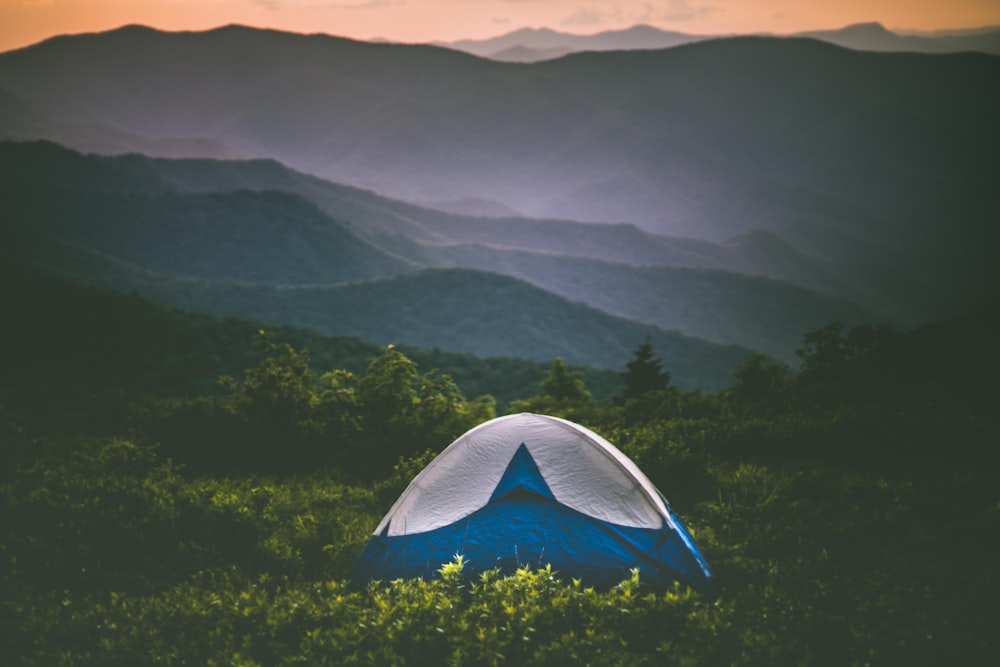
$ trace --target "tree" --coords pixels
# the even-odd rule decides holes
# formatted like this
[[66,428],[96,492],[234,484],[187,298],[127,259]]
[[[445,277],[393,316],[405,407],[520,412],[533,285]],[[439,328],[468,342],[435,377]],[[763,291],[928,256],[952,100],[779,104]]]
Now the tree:
[[341,370],[329,372],[321,377],[322,389],[319,400],[319,409],[331,441],[340,443],[347,457],[340,462],[363,474],[376,477],[386,473],[400,457],[410,457],[426,450],[439,451],[466,430],[495,416],[494,401],[489,395],[467,401],[449,375],[432,370],[421,375],[413,361],[395,347],[389,345],[382,354],[371,360],[365,374],[360,376]]
[[766,355],[756,354],[751,356],[740,365],[736,372],[736,382],[721,394],[729,400],[730,407],[740,414],[771,415],[783,411],[792,385],[787,364],[771,361]]
[[567,368],[562,358],[557,357],[538,384],[544,395],[548,396],[560,403],[572,403],[592,400],[592,397],[584,382],[584,376],[582,371],[572,371]]
[[586,387],[583,372],[579,370],[569,370],[562,358],[557,357],[546,371],[538,384],[541,394],[524,400],[514,401],[509,405],[508,413],[533,412],[545,414],[557,414],[568,418],[579,417],[581,413],[594,408],[596,404],[590,392]]
[[670,381],[670,373],[662,370],[660,359],[654,356],[648,335],[644,342],[637,347],[633,354],[633,359],[626,364],[627,370],[620,375],[625,384],[622,399],[630,399],[639,398],[649,393],[666,389]]
[[802,377],[808,380],[817,378],[828,379],[844,376],[852,371],[857,371],[864,361],[878,355],[879,350],[884,349],[891,339],[892,335],[890,329],[884,325],[875,327],[865,324],[855,326],[845,333],[843,325],[839,322],[835,322],[804,334],[804,346],[795,352],[801,360],[800,372]]
[[274,333],[260,331],[253,342],[262,349],[265,356],[257,366],[246,370],[243,381],[224,375],[219,381],[230,390],[229,409],[240,425],[241,463],[253,466],[265,462],[292,464],[305,455],[310,441],[316,434],[317,426],[313,419],[316,392],[315,377],[310,368],[308,350],[297,351],[288,343],[279,343]]

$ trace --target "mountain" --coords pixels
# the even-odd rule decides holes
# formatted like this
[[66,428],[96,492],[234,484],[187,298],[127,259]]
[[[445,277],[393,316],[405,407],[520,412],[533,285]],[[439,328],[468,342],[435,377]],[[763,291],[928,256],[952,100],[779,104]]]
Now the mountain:
[[469,197],[455,200],[428,202],[427,206],[435,210],[462,216],[499,218],[524,217],[521,213],[498,202],[477,198]]
[[569,52],[647,49],[662,49],[711,38],[714,36],[688,34],[663,30],[647,25],[636,25],[626,29],[605,31],[590,35],[580,35],[560,32],[545,28],[540,29],[524,28],[497,37],[481,40],[464,40],[436,43],[438,45],[497,60],[505,60],[497,55],[517,53],[516,49],[523,49],[522,53],[533,54],[546,53],[564,55]]
[[[292,193],[312,202],[334,220],[394,256],[425,266],[456,266],[455,254],[447,246],[480,246],[553,255],[577,256],[633,266],[665,266],[720,270],[769,277],[822,293],[840,296],[864,305],[868,310],[906,321],[908,314],[905,304],[921,301],[930,291],[922,280],[885,272],[866,277],[863,264],[837,265],[801,253],[772,233],[759,231],[737,236],[721,244],[694,239],[654,235],[627,224],[582,224],[569,221],[516,218],[488,218],[453,215],[381,197],[369,191],[336,184],[293,171],[273,161],[154,160],[135,155],[114,158],[86,157],[51,144],[37,143],[0,143],[0,172],[6,185],[16,191],[58,187],[127,193],[215,193],[242,190],[272,190]],[[498,258],[488,264],[497,271],[524,278],[528,275],[514,270],[517,265]],[[732,304],[718,304],[718,313],[727,313]],[[784,338],[796,340],[802,332],[797,329]],[[727,331],[743,331],[751,328],[745,324]],[[675,323],[677,329],[686,330],[684,323]],[[600,302],[583,298],[593,306]]]
[[[647,25],[637,25],[624,30],[604,31],[588,35],[580,35],[544,29],[520,29],[489,39],[439,42],[438,45],[496,60],[516,62],[531,62],[558,57],[574,52],[587,51],[662,49],[699,41],[729,37],[733,35],[698,35],[663,30]],[[872,51],[904,51],[934,53],[977,51],[996,55],[1000,53],[1000,30],[996,27],[927,33],[900,30],[890,31],[876,21],[849,25],[838,29],[796,32],[787,37],[811,38],[852,49]]]
[[[536,64],[499,63],[436,47],[362,43],[318,35],[307,36],[231,27],[200,33],[164,33],[133,26],[113,32],[56,39],[0,55],[0,89],[62,124],[96,124],[155,143],[203,138],[238,155],[274,158],[302,172],[410,201],[486,200],[535,218],[634,224],[656,235],[693,238],[718,244],[763,230],[804,255],[833,266],[896,303],[890,315],[923,322],[975,306],[999,284],[994,253],[1000,204],[994,195],[1000,112],[1000,57],[971,53],[936,55],[852,51],[809,39],[743,38],[710,40],[663,50],[580,53]],[[386,233],[422,226],[393,213],[383,219]]]
[[436,249],[436,256],[426,262],[434,266],[451,266],[495,272],[517,277],[554,294],[590,305],[612,315],[717,342],[737,343],[791,363],[797,361],[793,351],[800,347],[803,334],[833,321],[849,324],[879,321],[878,317],[847,300],[820,294],[776,280],[716,270],[668,267],[636,267],[591,259],[475,246],[451,246]]
[[[792,362],[803,333],[833,320],[852,322],[880,319],[851,302],[799,286],[813,283],[849,293],[853,287],[761,231],[723,245],[694,240],[658,237],[628,225],[600,225],[548,220],[464,218],[388,200],[367,192],[320,181],[267,161],[239,162],[84,156],[49,143],[0,144],[0,172],[9,214],[7,223],[32,234],[44,234],[151,272],[173,277],[267,285],[323,285],[405,274],[423,268],[467,268],[503,274],[614,315],[717,342],[741,344]],[[91,266],[74,274],[84,278],[101,278],[103,268]],[[781,273],[786,281],[743,275]],[[115,285],[132,289],[125,278]]]
[[[193,159],[167,160],[135,155],[108,157],[81,154],[47,142],[0,142],[0,174],[3,187],[10,190],[13,197],[32,190],[67,189],[75,193],[168,194],[194,193],[213,194],[240,191],[281,191],[309,200],[331,218],[384,247],[398,245],[410,254],[421,253],[398,239],[438,245],[458,244],[491,246],[550,254],[586,257],[637,266],[658,265],[724,269],[747,273],[758,273],[798,283],[825,280],[817,274],[816,261],[799,253],[768,233],[756,232],[720,244],[696,239],[655,235],[628,224],[584,224],[568,220],[532,219],[521,216],[490,217],[448,213],[379,196],[373,192],[333,183],[291,170],[272,160],[228,161]],[[465,200],[465,208],[491,208],[490,203]]]
[[194,137],[150,138],[127,132],[98,121],[87,121],[79,122],[62,120],[0,88],[0,138],[11,140],[27,140],[43,137],[83,152],[118,153],[136,152],[174,158],[197,157],[232,159],[243,157],[239,153],[210,138]]
[[[0,329],[0,395],[8,406],[46,406],[46,420],[63,407],[92,410],[94,398],[116,391],[161,397],[212,395],[225,391],[217,379],[222,375],[237,377],[259,362],[261,352],[252,342],[264,323],[196,314],[151,303],[134,294],[124,295],[80,286],[47,273],[29,270],[14,263],[0,267],[0,291],[9,325]],[[549,362],[448,353],[403,346],[403,351],[425,372],[435,368],[450,375],[468,398],[488,394],[497,398],[499,411],[513,399],[533,396]],[[325,336],[308,330],[267,326],[267,330],[297,349],[307,349],[313,370],[320,373],[337,368],[363,374],[370,360],[385,350],[382,346],[356,338]],[[620,394],[620,379],[615,371],[582,368],[588,387],[600,401]]]
[[919,35],[890,31],[877,22],[850,25],[836,30],[810,31],[797,33],[793,36],[817,39],[848,48],[869,51],[904,51],[928,53],[950,53],[966,51],[977,51],[1000,56],[1000,29],[993,29],[986,32],[975,31],[962,33]]
[[574,50],[566,47],[538,48],[534,49],[519,45],[517,45],[496,52],[488,55],[487,57],[492,60],[504,62],[514,62],[527,63],[555,59],[574,52]]
[[[258,289],[246,294],[246,303],[234,307],[233,315],[269,320],[269,313],[279,309],[289,312],[288,323],[335,335],[353,335],[383,343],[399,343],[486,356],[511,356],[541,361],[561,356],[568,362],[612,369],[622,369],[636,347],[647,335],[678,386],[717,389],[730,384],[734,368],[752,352],[744,347],[716,345],[620,318],[562,298],[509,277],[477,271],[454,269],[434,269],[399,277],[344,286]],[[235,305],[241,296],[239,288],[220,288],[212,298],[232,300]]]
[[[880,230],[889,218],[924,212],[930,200],[962,198],[973,201],[997,133],[995,125],[997,60],[970,53],[944,57],[849,52],[809,40],[754,38],[716,40],[665,50],[582,54],[528,66],[490,62],[434,47],[362,43],[322,36],[303,36],[233,27],[206,32],[170,34],[132,27],[108,33],[59,39],[0,55],[0,87],[46,113],[83,122],[98,122],[153,140],[207,137],[247,157],[271,157],[302,171],[415,202],[475,198],[499,202],[529,216],[634,223],[652,231],[719,241],[759,227],[781,233],[804,251],[830,252],[827,238],[814,238],[841,227]],[[836,250],[854,249],[845,231],[835,233]],[[935,166],[947,162],[955,167],[944,173]]]
[[242,191],[206,194],[155,194],[88,192],[42,188],[8,192],[5,198],[7,224],[67,240],[157,272],[211,280],[295,284],[348,282],[401,273],[416,268],[413,264],[384,252],[329,218],[311,203],[288,193]]
[[75,243],[8,227],[3,239],[6,252],[17,251],[5,260],[101,288],[128,292],[191,312],[259,321],[268,326],[288,325],[329,335],[361,338],[382,345],[390,343],[488,357],[515,357],[547,362],[559,355],[568,363],[615,370],[622,369],[636,346],[648,336],[679,387],[713,390],[730,384],[734,367],[753,352],[745,347],[716,344],[612,316],[583,304],[575,303],[515,279],[486,272],[456,269],[429,269],[385,279],[333,285],[273,285],[190,278],[158,273]]

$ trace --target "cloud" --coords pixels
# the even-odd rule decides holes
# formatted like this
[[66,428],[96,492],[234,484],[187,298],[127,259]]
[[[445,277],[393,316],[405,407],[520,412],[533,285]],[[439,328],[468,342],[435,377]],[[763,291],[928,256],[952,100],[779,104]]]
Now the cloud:
[[352,10],[375,9],[404,4],[405,0],[252,0],[256,3],[265,7],[270,10],[295,9],[299,8],[314,9],[343,9]]
[[562,25],[571,26],[589,26],[596,25],[610,21],[619,21],[623,18],[621,10],[616,8],[614,12],[605,12],[593,7],[581,7],[569,17],[562,21]]
[[348,0],[346,1],[336,1],[327,3],[327,6],[336,9],[372,9],[385,7],[405,4],[405,0],[364,0],[352,1]]
[[692,5],[689,0],[667,0],[663,2],[654,3],[650,2],[645,3],[643,11],[634,18],[641,22],[657,20],[662,21],[687,21],[716,12],[723,11],[717,7],[706,5]]

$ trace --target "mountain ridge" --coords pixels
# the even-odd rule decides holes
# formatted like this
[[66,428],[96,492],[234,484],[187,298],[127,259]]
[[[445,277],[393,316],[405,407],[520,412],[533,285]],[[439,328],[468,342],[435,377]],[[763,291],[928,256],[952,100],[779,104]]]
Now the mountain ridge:
[[[996,78],[996,62],[961,54],[930,60],[915,55],[848,52],[813,40],[756,38],[714,40],[660,51],[587,53],[525,67],[485,61],[444,49],[358,43],[330,37],[305,37],[240,28],[208,33],[160,34],[135,55],[113,34],[92,35],[93,45],[67,40],[54,52],[40,46],[29,53],[0,54],[0,87],[42,110],[53,107],[84,122],[98,118],[119,130],[162,140],[205,136],[239,155],[271,157],[300,170],[404,200],[488,199],[528,215],[596,222],[629,222],[658,233],[722,240],[755,228],[771,229],[807,253],[843,246],[850,233],[881,229],[891,217],[925,215],[924,194],[968,187],[950,199],[982,199],[970,179],[998,139],[991,113],[1000,109],[985,83]],[[62,65],[71,54],[82,70],[69,80]],[[257,75],[225,78],[237,62]],[[924,145],[924,150],[897,160],[899,147]],[[934,167],[944,161],[969,166],[943,172]],[[813,234],[840,234],[834,244]],[[791,61],[802,63],[793,70],[774,66]],[[899,82],[890,90],[880,83],[887,79]],[[276,54],[262,62],[260,52]]]
[[[427,268],[481,269],[503,274],[614,315],[719,342],[740,343],[790,361],[803,332],[833,319],[852,321],[876,319],[851,303],[794,284],[744,275],[759,261],[762,274],[768,261],[790,265],[781,271],[819,284],[836,285],[838,280],[763,231],[720,246],[694,240],[659,238],[627,225],[601,225],[519,219],[465,219],[382,199],[371,193],[317,182],[272,162],[222,162],[80,155],[50,144],[0,144],[0,175],[13,191],[6,199],[15,208],[8,222],[51,234],[157,272],[182,277],[276,285],[355,282]],[[393,234],[367,228],[368,216],[384,217],[397,209],[417,226],[407,234],[400,225]],[[32,195],[41,183],[51,189]]]
[[734,367],[753,352],[745,347],[713,343],[613,316],[586,305],[573,302],[509,276],[465,269],[423,269],[414,273],[337,285],[273,285],[204,280],[161,274],[68,241],[30,235],[16,239],[20,254],[8,260],[102,289],[124,291],[189,312],[244,319],[311,330],[325,335],[358,337],[381,345],[394,344],[487,357],[514,357],[547,362],[558,356],[570,363],[615,370],[623,367],[637,344],[649,336],[680,387],[713,390],[729,384]]
[[[637,24],[625,29],[601,31],[589,34],[577,34],[548,29],[522,28],[489,38],[459,40],[433,43],[490,59],[529,62],[551,59],[553,51],[563,51],[553,57],[584,51],[662,49],[700,41],[746,36],[732,33],[694,34],[661,29],[647,24]],[[849,48],[880,51],[912,51],[932,53],[971,51],[1000,54],[1000,26],[985,26],[981,28],[944,32],[916,33],[912,31],[889,30],[877,20],[846,25],[839,28],[799,31],[785,34],[773,33],[750,33],[754,35],[783,38],[812,38]],[[505,53],[517,56],[497,57]],[[518,55],[513,49],[523,49]]]

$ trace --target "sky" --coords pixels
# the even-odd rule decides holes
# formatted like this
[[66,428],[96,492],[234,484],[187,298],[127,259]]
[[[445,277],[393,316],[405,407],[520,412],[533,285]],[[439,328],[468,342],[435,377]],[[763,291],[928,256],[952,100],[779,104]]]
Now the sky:
[[360,39],[380,38],[403,42],[449,41],[466,38],[487,38],[525,27],[546,27],[566,32],[586,34],[643,23],[670,30],[700,34],[770,32],[780,34],[813,29],[831,29],[858,22],[879,21],[888,28],[924,30],[967,28],[1000,24],[1000,0],[137,0],[0,0],[0,52],[29,45],[55,35],[108,30],[127,24],[141,24],[164,30],[202,30],[233,23],[307,33],[323,33]]

